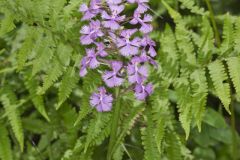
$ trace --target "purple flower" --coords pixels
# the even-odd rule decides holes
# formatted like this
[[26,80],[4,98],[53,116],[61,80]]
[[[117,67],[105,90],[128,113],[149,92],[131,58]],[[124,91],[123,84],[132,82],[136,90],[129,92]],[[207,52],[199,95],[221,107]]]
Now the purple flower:
[[115,4],[116,5],[122,3],[122,0],[107,0],[105,1],[109,4]]
[[124,9],[124,5],[119,5],[121,6],[115,5],[110,5],[109,7],[111,11],[111,15],[110,15],[105,11],[103,11],[102,16],[103,19],[105,19],[105,21],[103,21],[103,26],[107,28],[109,28],[113,30],[116,30],[120,28],[119,22],[122,22],[125,18],[125,16],[119,16],[119,15]]
[[136,32],[137,32],[137,29],[130,29],[122,31],[120,37],[121,35],[121,38],[117,38],[117,47],[120,48],[120,52],[123,56],[127,56],[134,55],[138,54],[140,43],[140,38],[137,37],[132,40],[130,40],[131,36]]
[[120,73],[118,72],[122,69],[123,63],[119,61],[112,61],[111,64],[112,71],[106,71],[102,77],[107,86],[111,88],[116,86],[120,86],[123,83],[124,79],[119,77]]
[[82,34],[83,34],[80,39],[81,43],[84,45],[88,45],[94,42],[98,37],[102,37],[104,35],[102,31],[100,30],[101,26],[101,24],[99,20],[95,20],[97,21],[91,21],[89,26],[83,26],[80,32]]
[[112,107],[112,104],[113,98],[111,94],[107,94],[106,89],[104,87],[101,87],[98,89],[98,93],[93,93],[91,97],[90,98],[90,102],[91,106],[96,108],[98,112],[103,112],[110,111]]
[[135,95],[138,100],[145,100],[147,96],[151,95],[153,91],[153,87],[152,84],[148,83],[150,84],[145,85],[145,86],[142,84],[136,84],[134,91],[135,89]]
[[102,56],[100,57],[105,57],[109,54],[105,51],[105,45],[102,43],[95,43],[97,47],[97,53],[95,54]]
[[82,20],[88,20],[93,18],[98,14],[101,12],[101,0],[91,0],[90,5],[90,7],[89,7],[85,4],[83,4],[81,5],[79,10],[84,13]]
[[128,75],[128,79],[130,83],[140,83],[145,80],[146,80],[146,79],[148,75],[148,70],[146,66],[145,65],[141,65],[142,61],[143,62],[142,58],[138,57],[133,57],[131,61],[132,62],[128,64],[127,69]]
[[137,24],[141,24],[141,26],[140,31],[145,34],[151,32],[153,29],[152,25],[147,23],[152,22],[152,16],[148,14],[145,14],[142,20],[141,17],[141,13],[136,11],[134,13],[134,17],[130,22],[130,24],[136,25]]
[[156,46],[156,44],[152,39],[151,40],[149,36],[144,36],[143,40],[142,38],[142,43],[141,43],[145,50],[147,46],[148,48],[149,46],[149,50],[148,51],[151,57],[155,57],[157,55],[156,51],[154,47]]
[[158,66],[157,62],[151,57],[147,55],[145,50],[143,50],[141,55],[140,56],[143,61],[144,62],[148,62],[153,65],[154,65],[155,68],[159,67]]
[[89,68],[93,69],[98,67],[100,63],[98,62],[97,57],[96,59],[97,54],[95,54],[95,50],[93,49],[86,49],[87,55],[84,57],[83,58],[81,62],[80,72],[80,76],[83,77],[87,74],[87,67],[91,67]]
[[136,10],[137,12],[142,13],[146,12],[149,8],[150,7],[146,4],[147,2],[148,4],[149,0],[126,0],[130,3],[138,3],[138,8]]

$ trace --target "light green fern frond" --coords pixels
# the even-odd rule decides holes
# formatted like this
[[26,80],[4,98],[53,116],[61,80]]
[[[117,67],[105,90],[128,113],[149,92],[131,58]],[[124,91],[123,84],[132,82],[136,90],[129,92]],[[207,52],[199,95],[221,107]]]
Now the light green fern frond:
[[3,160],[11,160],[13,159],[12,154],[10,139],[9,140],[8,132],[6,128],[2,122],[0,122],[0,158]]
[[66,72],[63,76],[63,78],[59,87],[58,96],[58,105],[57,107],[58,109],[69,96],[73,90],[76,86],[79,79],[79,76],[75,73],[75,69],[73,68],[68,68]]
[[161,65],[163,68],[163,72],[169,79],[178,77],[179,71],[179,61],[178,63],[179,57],[177,49],[175,35],[174,35],[172,30],[171,30],[170,26],[167,25],[163,34],[160,39],[161,45],[161,52],[159,56],[160,56],[161,62],[160,60]]
[[[157,146],[157,144],[154,137],[155,137],[154,132],[154,125],[153,116],[150,108],[147,108],[146,111],[146,116],[147,114],[146,120],[147,126],[143,128],[141,128],[141,135],[142,142],[144,149],[144,159],[147,160],[156,160],[160,159],[160,155]],[[148,107],[150,107],[149,105]]]
[[17,140],[20,145],[21,150],[23,151],[24,146],[24,142],[23,129],[21,120],[18,109],[17,108],[17,104],[16,97],[13,92],[9,89],[4,89],[4,94],[1,95],[0,99],[4,107],[5,111],[10,123],[15,136]]
[[196,70],[191,74],[190,78],[193,95],[193,106],[194,104],[193,111],[194,117],[197,124],[199,130],[201,131],[201,123],[205,112],[207,100],[208,90],[208,86],[206,77],[205,72],[205,70],[199,69],[201,70]]
[[228,69],[230,77],[233,83],[233,85],[235,89],[238,96],[240,97],[240,58],[238,57],[230,57],[232,58],[228,58],[227,61]]
[[217,60],[217,61],[211,63],[208,67],[210,74],[210,76],[212,80],[215,90],[216,94],[220,99],[226,110],[230,113],[229,106],[231,101],[230,94],[230,87],[228,83],[224,81],[226,81],[228,79],[227,74],[224,67],[223,63],[221,61]]
[[32,101],[35,107],[44,118],[48,121],[50,121],[50,120],[47,114],[44,103],[43,97],[41,95],[37,95],[37,89],[38,85],[37,80],[32,78],[33,79],[28,79],[29,74],[26,78],[25,76],[25,83],[24,83],[29,92],[32,97]]
[[166,132],[166,137],[165,137],[167,148],[166,147],[167,158],[170,160],[181,160],[183,159],[181,155],[181,147],[180,143],[181,143],[178,137],[177,138],[177,134],[173,131],[168,130],[167,134]]
[[102,131],[103,128],[110,124],[111,113],[106,113],[104,114],[100,113],[96,113],[96,117],[91,120],[89,126],[87,130],[87,134],[85,146],[84,152],[86,152],[91,144],[93,143],[98,136]]
[[48,65],[50,60],[51,60],[53,56],[53,52],[52,48],[50,48],[49,44],[53,44],[53,42],[51,38],[47,37],[48,38],[39,38],[37,42],[35,42],[39,44],[34,47],[34,51],[36,55],[36,57],[33,62],[32,76],[33,76],[40,71],[45,69]]
[[14,20],[14,16],[9,12],[6,11],[4,17],[4,18],[0,23],[0,36],[1,36],[11,31],[15,28]]
[[191,123],[192,121],[192,110],[193,106],[192,99],[191,95],[192,95],[191,91],[190,84],[187,77],[181,77],[175,82],[174,87],[175,87],[178,99],[177,102],[178,106],[177,104],[179,115],[179,119],[184,130],[186,134],[186,140],[189,136]]
[[235,36],[234,42],[234,46],[235,50],[239,56],[240,52],[240,18],[237,18],[235,25],[235,29],[234,36],[235,34],[234,38]]
[[224,19],[223,36],[223,41],[220,48],[220,54],[225,56],[231,54],[231,50],[233,50],[234,38],[234,29],[232,20],[229,14],[227,14]]
[[194,0],[179,0],[177,1],[181,2],[181,6],[182,8],[186,8],[188,9],[193,13],[201,15],[205,15],[206,13],[204,9],[205,8],[202,8],[198,6],[197,5]]
[[57,58],[56,57],[53,61],[51,66],[47,72],[47,73],[43,80],[43,86],[38,89],[38,93],[40,94],[44,94],[48,88],[50,88],[54,83],[55,82],[57,81],[59,77],[63,74],[64,68]]

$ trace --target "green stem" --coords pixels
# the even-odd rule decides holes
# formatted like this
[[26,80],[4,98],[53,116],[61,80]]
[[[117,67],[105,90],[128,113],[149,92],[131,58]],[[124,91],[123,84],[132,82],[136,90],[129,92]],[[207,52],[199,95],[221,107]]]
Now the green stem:
[[107,159],[107,160],[111,160],[112,156],[112,151],[114,144],[115,141],[117,137],[117,134],[119,122],[120,115],[121,105],[121,99],[119,95],[120,91],[120,88],[117,88],[116,91],[116,103],[114,109],[113,118],[111,130],[110,136],[110,140],[108,148]]
[[209,11],[210,13],[210,18],[213,26],[215,37],[217,47],[220,47],[221,42],[220,37],[219,30],[218,32],[217,25],[215,19],[213,10],[212,6],[210,2],[210,0],[205,0],[206,3]]
[[233,160],[234,160],[238,159],[236,158],[237,152],[237,145],[236,141],[237,143],[236,136],[236,131],[235,124],[236,126],[235,121],[235,114],[233,101],[232,101],[230,106],[231,112],[231,122],[232,138],[232,156]]

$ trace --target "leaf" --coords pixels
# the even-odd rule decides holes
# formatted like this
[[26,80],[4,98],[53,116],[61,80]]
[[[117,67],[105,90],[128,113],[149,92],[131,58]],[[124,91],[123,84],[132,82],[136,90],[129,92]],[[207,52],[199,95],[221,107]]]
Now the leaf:
[[54,58],[53,62],[52,62],[51,66],[48,70],[46,75],[45,76],[43,80],[43,86],[38,89],[38,93],[40,94],[44,94],[47,90],[49,88],[54,84],[63,73],[64,69],[62,65],[57,59],[58,58]]
[[11,31],[15,28],[14,19],[13,13],[12,15],[10,12],[5,12],[5,15],[3,20],[2,20],[0,24],[1,24],[0,29],[0,36],[1,36]]
[[201,131],[201,123],[203,119],[205,112],[207,100],[208,91],[208,87],[207,80],[205,74],[205,70],[199,69],[201,70],[196,70],[192,73],[190,77],[191,81],[191,83],[193,94],[193,101],[194,105],[193,110],[195,111],[193,111],[196,122],[198,126],[199,131]]
[[210,76],[212,80],[216,93],[216,94],[220,99],[224,106],[226,110],[230,113],[229,106],[231,101],[230,94],[230,87],[228,83],[224,81],[226,81],[228,79],[227,74],[224,67],[223,63],[221,61],[217,60],[217,61],[211,63],[208,67],[210,74]]
[[66,100],[70,95],[73,90],[76,86],[78,81],[79,81],[79,76],[75,73],[75,69],[73,68],[68,68],[68,69],[64,75],[63,74],[63,78],[59,87],[58,94],[58,102],[57,109],[61,108],[60,107]]
[[236,91],[238,97],[239,96],[240,98],[240,71],[239,73],[240,69],[240,58],[238,57],[230,57],[232,58],[228,58],[227,61],[229,74],[231,79],[233,83],[233,85]]
[[21,120],[19,112],[17,109],[17,103],[16,98],[14,94],[11,90],[5,89],[4,91],[5,93],[1,95],[0,99],[3,105],[7,116],[9,120],[15,136],[20,145],[21,151],[23,151],[24,146],[24,142],[23,129]]
[[3,160],[11,160],[13,159],[12,154],[10,139],[9,140],[8,132],[3,123],[1,121],[0,124],[0,158]]
[[47,114],[45,107],[44,101],[42,96],[40,95],[35,94],[37,93],[37,88],[38,84],[37,80],[32,78],[33,79],[29,79],[28,80],[29,76],[28,74],[25,78],[25,83],[24,83],[29,92],[29,94],[33,97],[31,98],[34,105],[34,106],[44,118],[48,121],[50,121],[50,119]]
[[233,36],[234,38],[234,30],[232,20],[229,14],[227,14],[224,19],[223,36],[223,41],[220,48],[220,54],[225,56],[231,54],[231,50],[233,49],[234,40]]

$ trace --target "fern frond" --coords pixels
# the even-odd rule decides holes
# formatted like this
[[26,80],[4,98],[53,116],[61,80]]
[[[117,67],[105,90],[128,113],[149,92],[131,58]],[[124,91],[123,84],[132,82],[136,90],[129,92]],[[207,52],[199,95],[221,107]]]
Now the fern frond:
[[3,105],[6,112],[6,114],[9,120],[15,136],[17,140],[20,145],[21,150],[23,151],[24,146],[24,142],[23,129],[21,120],[19,112],[16,107],[17,107],[17,103],[15,94],[9,89],[4,89],[4,94],[1,95],[0,99]]
[[24,67],[25,63],[27,60],[29,56],[32,52],[32,47],[33,49],[35,39],[37,39],[39,35],[39,34],[38,30],[32,27],[26,27],[26,36],[24,41],[22,45],[17,54],[18,68],[18,70],[20,70]]
[[53,55],[53,51],[50,47],[50,46],[48,45],[53,44],[52,39],[48,37],[49,38],[39,38],[39,40],[35,43],[39,44],[35,46],[34,51],[37,55],[33,62],[32,75],[33,76],[40,71],[44,69],[45,69],[46,66],[48,66],[50,60],[52,59]]
[[[154,137],[155,137],[154,132],[154,125],[152,113],[151,114],[150,108],[147,108],[146,111],[146,115],[147,115],[146,119],[147,127],[141,128],[141,135],[142,142],[144,149],[144,159],[147,160],[156,160],[160,159],[160,155],[157,148],[157,144]],[[149,107],[151,106],[146,106]]]
[[59,109],[59,108],[65,101],[69,96],[73,90],[76,86],[79,79],[79,77],[80,76],[76,75],[75,70],[74,68],[68,68],[66,72],[63,76],[63,78],[59,87],[58,96],[58,102],[57,109]]
[[0,26],[0,36],[1,36],[11,31],[15,28],[14,19],[13,13],[12,15],[11,13],[6,11],[4,17],[5,18],[1,21]]
[[179,119],[184,130],[186,134],[186,140],[189,136],[191,123],[192,121],[192,109],[193,105],[192,103],[192,99],[191,95],[192,95],[191,91],[190,84],[187,77],[181,77],[175,82],[174,87],[175,87],[178,99],[177,102],[178,106],[177,104],[179,115]]
[[234,29],[232,20],[229,14],[227,14],[224,19],[223,34],[223,41],[220,48],[220,54],[225,56],[231,54],[231,50],[233,50],[234,38],[235,37],[234,34]]
[[160,60],[161,65],[163,68],[163,74],[170,79],[172,78],[176,78],[178,76],[179,72],[179,61],[178,63],[179,57],[177,49],[175,36],[169,25],[168,24],[165,28],[164,34],[162,35],[160,39],[161,45],[161,51],[160,56],[161,62]]
[[202,27],[201,32],[202,34],[200,38],[198,44],[197,42],[198,47],[197,58],[198,63],[202,65],[208,64],[212,59],[212,57],[214,50],[216,50],[215,46],[214,45],[214,35],[213,30],[209,21],[207,17],[203,17],[202,23]]
[[50,88],[58,79],[63,73],[64,69],[62,65],[57,58],[54,58],[53,63],[52,61],[52,65],[49,69],[46,75],[43,80],[43,86],[38,89],[38,93],[40,94],[44,94],[48,88]]
[[44,98],[40,95],[35,94],[37,93],[37,88],[38,84],[37,80],[32,78],[33,79],[28,79],[29,75],[25,77],[25,81],[24,83],[29,92],[32,97],[32,101],[35,107],[44,118],[48,121],[50,121],[50,120],[47,114],[44,103],[43,99]]
[[124,151],[123,147],[120,145],[116,150],[113,155],[113,160],[122,160],[123,159]]
[[200,15],[205,15],[206,13],[204,9],[205,8],[202,8],[196,5],[194,0],[179,0],[177,1],[181,2],[181,6],[182,8],[186,8],[188,9],[193,13]]
[[198,127],[199,131],[201,131],[201,123],[205,112],[207,100],[208,91],[208,87],[207,80],[205,74],[205,70],[195,70],[191,75],[190,77],[192,90],[193,94],[193,105],[194,105],[193,109],[193,113]]
[[230,57],[232,58],[228,58],[227,61],[228,69],[230,77],[233,83],[233,85],[236,91],[238,97],[239,96],[240,98],[240,71],[239,73],[240,69],[240,58],[238,57]]
[[216,94],[220,99],[226,110],[230,113],[229,106],[231,101],[230,94],[230,88],[229,84],[225,82],[228,79],[227,74],[224,67],[223,63],[221,61],[217,60],[217,61],[211,63],[208,67],[210,74],[210,76],[212,80],[216,93]]
[[178,23],[177,24],[176,29],[176,33],[177,45],[181,54],[181,64],[185,69],[185,67],[190,68],[193,66],[196,66],[196,59],[195,54],[194,47],[193,43],[191,39],[191,33],[190,31],[186,29],[186,25],[182,21]]
[[234,36],[235,34],[234,38],[235,36],[234,42],[234,46],[235,50],[239,56],[240,52],[239,54],[240,48],[240,44],[239,46],[240,42],[240,18],[237,18],[236,22],[235,23],[235,27]]
[[120,132],[114,145],[112,150],[113,152],[119,148],[121,143],[124,139],[124,138],[132,128],[135,122],[135,121],[143,111],[145,109],[141,107],[143,106],[136,106],[138,107],[133,107],[129,112],[129,114],[127,118],[123,120],[122,121],[122,125],[120,131]]
[[88,149],[91,143],[93,143],[93,142],[100,134],[103,128],[110,124],[111,113],[106,113],[104,114],[100,113],[96,113],[96,117],[91,120],[89,126],[87,130],[87,134],[85,146],[84,152],[86,152]]
[[168,159],[171,160],[182,160],[183,158],[181,156],[181,148],[180,143],[181,143],[178,137],[177,138],[177,134],[173,131],[168,131],[166,134],[165,140],[166,140],[167,149],[166,150]]
[[10,139],[9,140],[8,132],[3,123],[1,121],[0,124],[0,158],[3,160],[11,160],[13,159],[12,154]]

